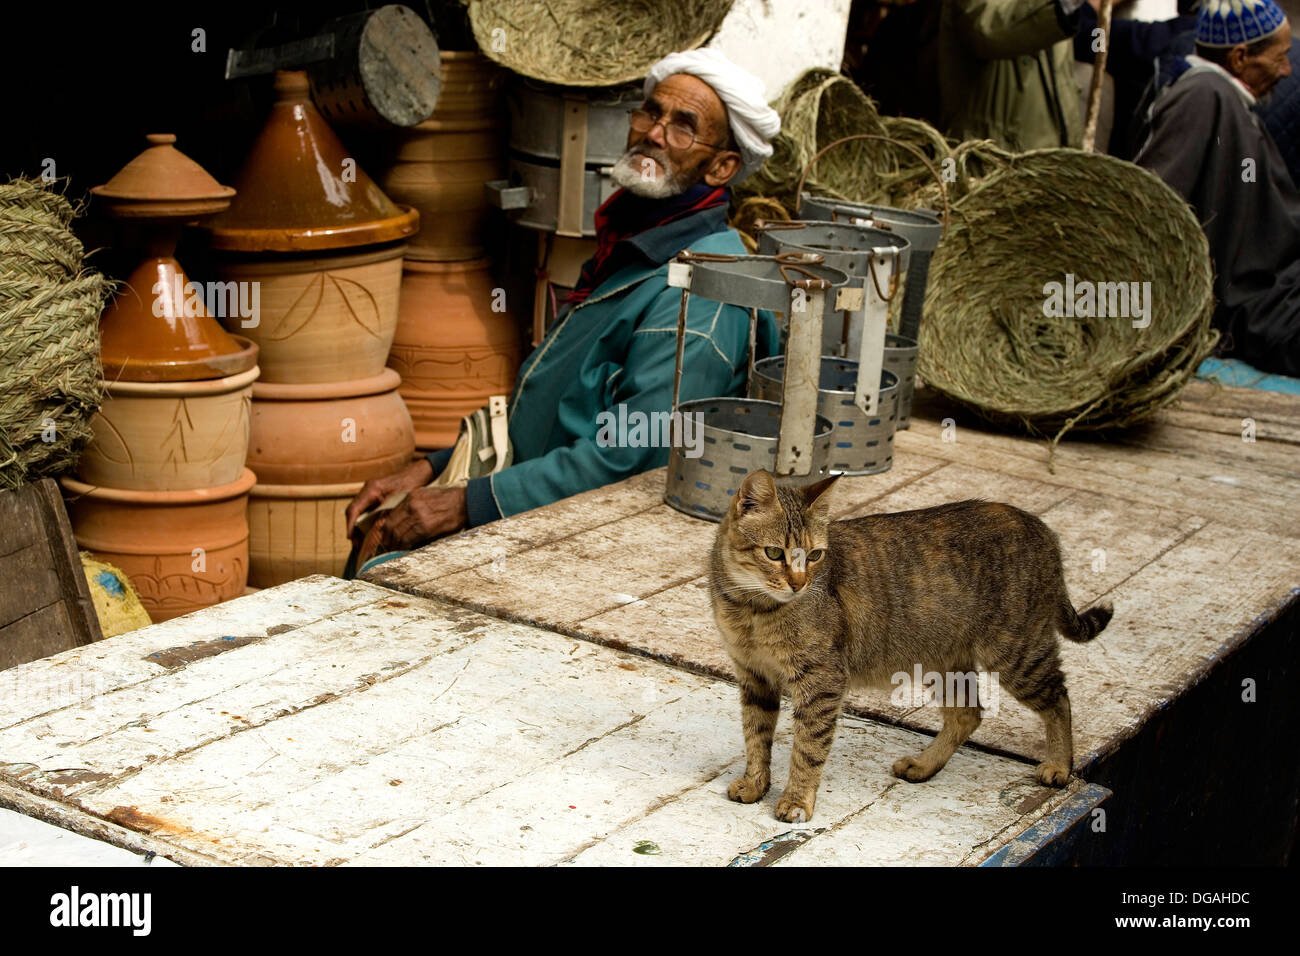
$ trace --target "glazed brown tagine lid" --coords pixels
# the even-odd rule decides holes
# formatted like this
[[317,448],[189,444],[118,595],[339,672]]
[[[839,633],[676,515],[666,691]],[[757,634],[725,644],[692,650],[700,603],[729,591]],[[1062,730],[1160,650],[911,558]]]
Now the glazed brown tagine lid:
[[316,109],[309,96],[309,81],[305,71],[278,71],[275,80],[276,99],[270,115],[244,163],[236,183],[238,197],[227,211],[208,223],[213,249],[249,252],[263,251],[292,252],[335,249],[400,240],[416,232],[419,214],[411,208],[393,203],[361,168]]
[[173,255],[182,224],[226,209],[236,191],[217,182],[201,166],[175,148],[172,134],[149,134],[148,147],[105,184],[90,190],[108,214],[137,223],[144,234],[143,258],[100,319],[101,359],[105,380],[148,382],[202,380],[237,374],[255,366],[258,347],[246,338],[230,335],[212,315],[211,308],[232,310],[237,316],[247,313],[250,322],[258,304],[255,290],[192,282]]

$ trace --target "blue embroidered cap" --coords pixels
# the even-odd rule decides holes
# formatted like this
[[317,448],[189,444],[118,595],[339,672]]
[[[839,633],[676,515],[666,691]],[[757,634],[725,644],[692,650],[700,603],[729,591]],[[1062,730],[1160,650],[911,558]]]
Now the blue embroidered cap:
[[1286,15],[1274,0],[1203,0],[1197,17],[1196,42],[1207,47],[1227,48],[1243,43],[1250,43],[1274,34],[1285,23]]

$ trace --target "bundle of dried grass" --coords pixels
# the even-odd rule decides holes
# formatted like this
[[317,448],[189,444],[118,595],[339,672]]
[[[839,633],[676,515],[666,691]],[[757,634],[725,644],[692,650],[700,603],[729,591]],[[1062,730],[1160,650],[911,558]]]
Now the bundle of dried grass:
[[0,488],[14,488],[46,476],[57,476],[72,467],[91,434],[89,419],[100,406],[103,394],[99,356],[99,317],[111,286],[102,275],[82,268],[83,248],[68,226],[76,212],[67,199],[37,181],[20,179],[0,186]]

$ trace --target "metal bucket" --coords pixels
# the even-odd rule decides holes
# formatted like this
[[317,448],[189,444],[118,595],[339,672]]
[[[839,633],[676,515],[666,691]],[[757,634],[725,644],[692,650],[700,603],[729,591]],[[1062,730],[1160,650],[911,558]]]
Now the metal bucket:
[[[897,378],[891,371],[882,371],[877,415],[867,416],[856,405],[854,399],[859,363],[831,356],[824,356],[821,361],[817,412],[832,422],[835,428],[828,465],[830,472],[848,475],[868,475],[887,471],[892,465],[894,435],[898,417],[899,391]],[[768,400],[780,399],[785,360],[783,356],[774,356],[756,362],[751,390],[753,397]]]
[[[690,516],[715,521],[722,520],[735,492],[746,475],[760,467],[774,473],[782,408],[778,402],[743,398],[707,398],[681,403],[679,410],[701,424],[703,454],[696,458],[686,457],[686,449],[675,442],[671,448],[668,463],[665,502],[675,509]],[[777,477],[782,486],[797,487],[813,483],[828,476],[834,428],[830,420],[818,414],[813,438],[812,468],[808,475]]]
[[[871,259],[877,250],[900,249],[897,268],[900,274],[907,272],[911,253],[910,243],[901,235],[872,227],[827,221],[768,222],[758,231],[758,251],[762,254],[775,254],[788,251],[813,252],[822,256],[826,265],[856,276],[873,277]],[[853,360],[858,356],[862,330],[862,316],[858,315],[855,323],[846,312],[827,313],[823,323],[823,353],[828,356],[842,356]],[[875,282],[881,280],[879,267],[874,272]]]
[[887,335],[883,366],[897,377],[899,384],[898,430],[909,428],[917,362],[918,345],[915,339],[891,333]]
[[521,79],[508,89],[507,102],[510,118],[508,179],[488,183],[490,200],[505,211],[520,212],[515,221],[525,227],[572,237],[595,236],[594,212],[617,188],[610,177],[612,165],[626,152],[629,110],[641,105],[643,98],[640,85],[627,85],[607,90],[581,91]]
[[803,219],[842,222],[864,219],[866,225],[889,230],[905,238],[911,244],[911,258],[905,290],[899,329],[901,335],[917,340],[927,283],[929,262],[943,235],[943,225],[937,213],[931,210],[903,210],[890,207],[851,202],[803,193],[801,197],[800,214]]

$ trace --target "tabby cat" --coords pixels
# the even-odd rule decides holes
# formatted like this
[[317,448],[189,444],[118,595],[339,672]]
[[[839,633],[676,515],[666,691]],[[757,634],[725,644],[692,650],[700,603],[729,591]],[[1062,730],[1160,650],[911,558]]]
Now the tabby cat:
[[[728,797],[749,804],[769,790],[771,745],[783,691],[792,698],[795,735],[787,785],[775,813],[790,823],[810,820],[844,696],[849,686],[890,687],[893,674],[912,674],[917,663],[924,672],[995,674],[1000,687],[1039,714],[1046,727],[1047,757],[1037,768],[1038,781],[1063,787],[1072,771],[1071,709],[1059,660],[1058,631],[1076,643],[1092,640],[1110,621],[1113,607],[1101,604],[1078,615],[1066,591],[1057,535],[1038,518],[1007,504],[970,500],[919,510],[830,521],[829,494],[836,476],[802,488],[781,487],[761,469],[744,478],[718,530],[710,562],[710,592],[714,616],[739,677],[746,758],[745,774],[729,784]],[[908,781],[924,781],[939,771],[981,722],[979,700],[943,703],[943,729],[922,753],[897,759],[892,773]]]

